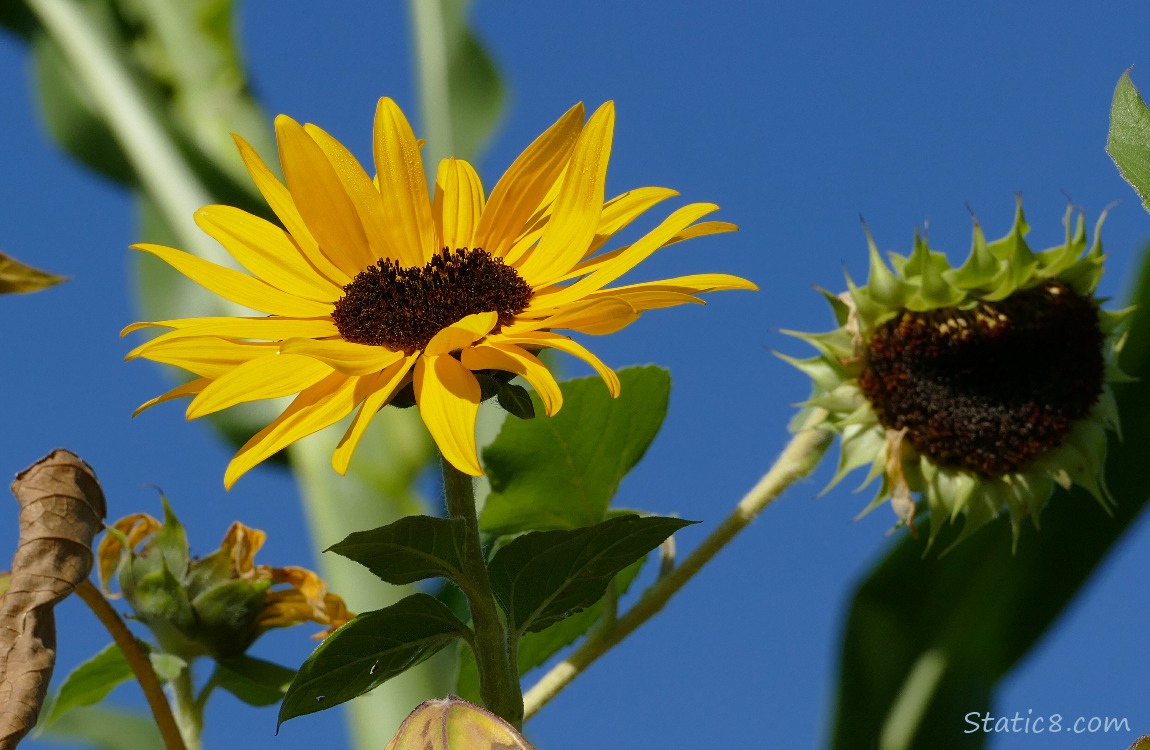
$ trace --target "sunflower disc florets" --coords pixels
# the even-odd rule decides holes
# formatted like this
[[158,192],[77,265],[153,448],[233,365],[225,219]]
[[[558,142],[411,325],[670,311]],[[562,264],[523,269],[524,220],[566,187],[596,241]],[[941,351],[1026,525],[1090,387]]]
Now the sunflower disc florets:
[[861,288],[847,278],[848,291],[837,297],[827,293],[840,327],[825,334],[793,334],[813,345],[820,355],[806,360],[787,359],[812,378],[815,390],[807,406],[826,410],[822,426],[842,437],[842,456],[831,487],[856,468],[870,465],[867,482],[881,478],[878,494],[864,513],[889,500],[901,523],[912,526],[923,505],[930,515],[932,542],[947,519],[965,518],[959,541],[1008,508],[1016,543],[1024,518],[1036,520],[1056,486],[1082,485],[1107,509],[1111,502],[1102,477],[1108,431],[1118,432],[1118,413],[1108,384],[1121,376],[1112,358],[1117,349],[1117,331],[1126,313],[1101,310],[1094,294],[1104,266],[1099,223],[1088,248],[1083,213],[1067,209],[1065,243],[1036,253],[1024,241],[1028,230],[1020,203],[1009,234],[989,244],[976,221],[970,256],[955,268],[918,233],[910,256],[889,253],[889,267],[869,235],[870,277]]

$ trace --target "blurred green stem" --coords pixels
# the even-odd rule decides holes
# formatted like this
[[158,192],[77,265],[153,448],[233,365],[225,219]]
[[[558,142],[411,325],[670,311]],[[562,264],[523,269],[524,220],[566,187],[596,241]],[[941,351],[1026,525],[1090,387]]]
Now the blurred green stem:
[[196,209],[212,202],[208,191],[193,172],[150,106],[119,54],[101,32],[102,26],[84,6],[71,0],[24,0],[62,50],[72,70],[97,109],[114,133],[141,182],[142,190],[153,197],[169,224],[177,233],[182,247],[203,258],[227,265],[232,264],[221,247],[196,228],[191,215]]
[[525,718],[530,718],[590,665],[662,609],[670,599],[707,563],[779,495],[794,483],[810,474],[817,466],[833,439],[832,432],[812,427],[826,417],[825,410],[815,408],[771,468],[739,502],[734,510],[683,562],[653,584],[627,613],[613,623],[597,630],[565,660],[557,665],[524,695]]
[[172,690],[174,714],[187,750],[200,750],[202,746],[200,740],[203,723],[202,704],[196,700],[192,678],[191,665],[187,664],[171,684]]
[[518,728],[522,727],[524,707],[514,649],[500,615],[491,585],[486,562],[482,549],[475,502],[472,477],[457,469],[444,457],[442,461],[445,496],[449,517],[464,520],[466,532],[461,558],[465,582],[464,592],[468,600],[475,634],[474,649],[480,683],[480,694],[487,708]]
[[[441,158],[455,153],[453,135],[450,98],[448,42],[445,25],[444,10],[441,0],[409,0],[409,11],[411,15],[416,57],[423,129],[426,134],[427,144],[423,162],[433,171]],[[428,177],[434,178],[434,170]]]

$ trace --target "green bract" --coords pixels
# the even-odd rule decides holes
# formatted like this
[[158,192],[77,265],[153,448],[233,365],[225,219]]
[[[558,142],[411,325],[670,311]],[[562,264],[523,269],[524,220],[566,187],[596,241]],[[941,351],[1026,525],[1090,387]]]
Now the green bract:
[[817,348],[818,356],[804,360],[783,357],[813,379],[813,394],[806,406],[827,412],[820,426],[842,436],[842,458],[828,489],[855,469],[870,465],[865,484],[881,479],[877,494],[865,513],[889,499],[901,523],[912,525],[923,503],[931,518],[930,539],[932,543],[946,519],[965,518],[959,541],[1006,508],[1010,511],[1015,544],[1025,517],[1035,522],[1055,486],[1083,485],[1106,509],[1111,502],[1101,473],[1106,451],[1106,430],[1118,432],[1118,416],[1109,385],[1121,377],[1112,357],[1118,347],[1116,332],[1128,311],[1102,311],[1093,295],[1103,270],[1100,218],[1088,248],[1083,214],[1067,208],[1065,243],[1040,252],[1031,251],[1024,238],[1029,229],[1019,203],[1013,226],[1006,236],[988,243],[976,221],[970,257],[956,269],[917,232],[910,256],[889,253],[889,267],[868,234],[870,265],[868,282],[860,287],[847,278],[848,291],[838,296],[825,293],[839,324],[833,332],[814,334],[789,332]]

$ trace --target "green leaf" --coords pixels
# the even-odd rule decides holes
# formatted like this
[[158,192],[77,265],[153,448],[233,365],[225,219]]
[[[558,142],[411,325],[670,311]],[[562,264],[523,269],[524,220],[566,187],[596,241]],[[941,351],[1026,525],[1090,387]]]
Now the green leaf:
[[27,265],[5,254],[0,251],[0,294],[17,293],[25,293],[42,290],[66,280],[66,277],[60,276],[43,271]]
[[295,670],[261,659],[245,655],[238,658],[218,661],[212,679],[215,684],[231,693],[243,702],[253,706],[265,706],[277,703],[284,697],[296,674]]
[[634,514],[617,517],[583,529],[530,532],[516,538],[497,552],[489,566],[493,590],[507,617],[510,629],[516,634],[541,630],[594,604],[603,596],[609,583],[620,572],[658,546],[676,531],[695,522],[674,518],[651,516],[643,517]]
[[1115,91],[1111,108],[1111,121],[1107,144],[1107,150],[1125,180],[1130,183],[1141,198],[1146,209],[1150,212],[1150,111],[1132,83],[1128,71],[1121,76]]
[[514,416],[524,420],[534,419],[536,412],[530,394],[524,387],[511,383],[503,383],[497,393],[497,400],[500,406]]
[[152,718],[127,712],[96,707],[79,707],[69,712],[43,731],[43,737],[55,740],[72,740],[83,743],[83,747],[105,750],[164,750],[164,743]]
[[397,585],[403,585],[434,577],[444,577],[457,582],[463,579],[460,551],[466,531],[463,519],[448,519],[417,515],[404,517],[388,525],[367,531],[354,532],[328,550],[361,564],[385,582]]
[[[670,389],[670,375],[662,368],[651,366],[622,369],[619,373],[622,389],[619,397],[613,400],[598,376],[562,382],[564,408],[553,417],[530,420],[506,420],[495,442],[483,451],[484,461],[491,486],[479,523],[485,532],[508,534],[532,529],[578,528],[602,521],[624,475],[640,460],[657,433],[666,413]],[[537,395],[531,395],[537,412],[543,411]]]
[[[521,676],[542,665],[562,649],[572,644],[598,624],[604,615],[604,600],[602,599],[589,607],[538,632],[525,633],[518,640],[518,653],[517,664]],[[478,672],[473,655],[467,643],[462,643],[460,650],[460,666],[454,693],[465,699],[475,701],[480,699]],[[619,595],[625,594],[649,558],[645,556],[628,567],[613,580]]]
[[279,713],[278,725],[289,719],[327,709],[368,692],[389,679],[422,662],[460,637],[470,638],[470,631],[445,605],[427,594],[418,593],[407,597],[386,608],[362,614],[337,630],[323,642],[301,667],[288,690]]
[[89,706],[99,703],[117,686],[133,678],[133,671],[119,647],[112,643],[92,657],[78,666],[65,678],[53,700],[50,712],[43,726],[50,726],[71,710],[83,706]]
[[[1107,484],[1117,502],[1112,517],[1102,512],[1086,490],[1058,491],[1043,511],[1040,531],[1024,534],[1012,557],[1009,518],[1001,516],[941,559],[923,557],[925,541],[905,536],[869,575],[854,595],[845,629],[832,748],[848,750],[858,747],[859,737],[878,738],[883,748],[982,748],[985,734],[956,735],[954,721],[976,706],[990,706],[997,684],[1024,658],[1060,616],[1146,505],[1150,492],[1150,473],[1145,471],[1145,446],[1150,443],[1150,257],[1147,253],[1132,303],[1137,304],[1119,364],[1134,380],[1114,385],[1124,439],[1111,441],[1106,470]],[[945,548],[949,540],[941,538],[935,548]]]

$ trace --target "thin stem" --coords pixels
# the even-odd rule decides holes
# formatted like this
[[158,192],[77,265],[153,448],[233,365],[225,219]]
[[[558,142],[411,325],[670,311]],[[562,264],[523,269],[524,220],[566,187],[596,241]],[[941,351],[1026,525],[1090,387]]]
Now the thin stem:
[[197,701],[195,694],[190,664],[187,664],[172,682],[173,696],[176,720],[189,750],[199,750],[201,746],[200,737],[202,733],[202,707]]
[[611,627],[593,634],[565,660],[554,667],[524,695],[525,719],[533,715],[596,660],[620,642],[663,608],[670,598],[765,508],[792,484],[811,473],[819,462],[833,438],[832,432],[813,427],[827,415],[823,409],[812,410],[802,429],[795,435],[771,468],[739,502],[732,513],[677,567],[661,578],[646,591],[635,605]]
[[167,750],[188,750],[167,701],[161,684],[151,665],[150,660],[123,621],[99,590],[89,581],[85,580],[76,589],[77,596],[89,607],[111,635],[132,669],[144,693]]
[[456,469],[447,459],[442,458],[444,490],[449,516],[465,521],[464,547],[461,551],[461,562],[467,583],[464,592],[468,599],[475,636],[473,649],[478,669],[481,696],[487,708],[519,729],[523,724],[523,700],[516,661],[517,654],[501,618],[492,588],[482,548],[475,505],[472,477]]

